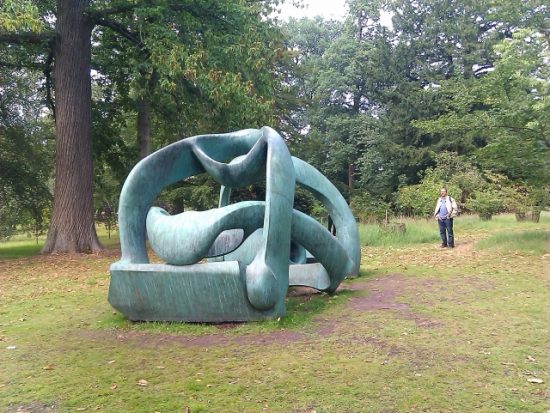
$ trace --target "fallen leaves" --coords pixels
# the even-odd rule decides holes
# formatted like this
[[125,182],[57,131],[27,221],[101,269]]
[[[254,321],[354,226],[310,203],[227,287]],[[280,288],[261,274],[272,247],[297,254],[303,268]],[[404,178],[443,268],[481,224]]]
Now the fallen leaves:
[[54,370],[55,368],[56,367],[52,364],[48,364],[43,367],[41,368],[44,370]]
[[145,387],[149,385],[149,382],[148,381],[144,379],[140,379],[137,383],[138,386]]

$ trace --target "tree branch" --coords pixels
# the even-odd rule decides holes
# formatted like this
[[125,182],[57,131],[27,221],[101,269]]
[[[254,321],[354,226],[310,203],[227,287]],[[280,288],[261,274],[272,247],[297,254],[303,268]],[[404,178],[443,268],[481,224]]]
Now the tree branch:
[[490,63],[485,63],[483,64],[478,66],[474,72],[474,76],[478,77],[483,74],[488,70],[486,69],[494,68],[494,65]]
[[530,132],[534,134],[538,134],[539,132],[533,129],[526,127],[511,126],[503,125],[485,125],[483,126],[468,126],[456,128],[453,128],[453,130],[459,130],[464,131],[484,129],[507,129],[511,130],[516,131]]
[[121,4],[121,5],[113,7],[109,9],[93,10],[87,12],[88,16],[94,21],[102,18],[105,16],[109,16],[115,14],[124,13],[132,11],[139,6],[136,4]]
[[39,63],[30,62],[26,63],[22,62],[14,63],[2,61],[0,61],[0,67],[19,70],[25,68],[38,70],[42,70],[44,69],[44,65]]
[[25,32],[23,33],[8,33],[0,34],[0,43],[15,44],[26,44],[24,43],[39,44],[44,43],[49,41],[55,37],[55,33],[51,32],[38,33],[30,32]]
[[171,10],[175,12],[181,12],[183,11],[188,13],[194,17],[199,20],[204,20],[204,18],[209,18],[213,20],[221,23],[227,26],[227,27],[236,28],[232,23],[225,19],[219,14],[211,10],[200,12],[193,8],[188,5],[184,5],[177,3],[173,3],[168,5]]
[[[97,25],[110,28],[111,29],[125,38],[138,47],[142,51],[147,50],[141,39],[124,25],[114,20],[104,17],[111,15],[135,10],[138,6],[134,4],[127,4],[103,10],[93,10],[88,12],[89,19]],[[237,29],[234,25],[223,17],[223,13],[218,13],[212,10],[199,10],[189,5],[185,5],[175,2],[166,4],[171,11],[176,13],[181,12],[185,12],[191,15],[195,18],[201,21],[205,19],[210,19],[224,25],[228,28]]]
[[129,30],[122,24],[112,20],[106,19],[101,17],[93,20],[98,25],[110,28],[128,40],[140,49],[145,49],[145,46],[137,36]]

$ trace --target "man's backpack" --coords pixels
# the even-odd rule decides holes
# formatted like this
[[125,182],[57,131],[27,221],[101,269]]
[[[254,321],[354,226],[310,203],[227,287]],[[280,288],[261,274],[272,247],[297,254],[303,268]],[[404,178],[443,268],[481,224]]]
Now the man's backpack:
[[452,218],[454,218],[458,216],[460,212],[458,205],[454,198],[453,198],[449,196],[449,198],[451,205],[451,213],[448,215]]

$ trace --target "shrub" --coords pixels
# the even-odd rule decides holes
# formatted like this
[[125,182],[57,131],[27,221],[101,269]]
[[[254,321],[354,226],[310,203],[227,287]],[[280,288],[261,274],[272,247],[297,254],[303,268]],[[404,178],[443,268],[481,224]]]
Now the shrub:
[[376,199],[367,193],[356,194],[351,197],[351,208],[355,217],[357,217],[362,223],[371,222],[380,222],[386,219],[386,215],[391,209],[390,205],[382,200]]
[[445,182],[442,178],[441,170],[435,169],[428,169],[421,183],[416,185],[401,187],[398,192],[397,203],[398,207],[404,215],[415,216],[421,216],[428,217],[432,215],[439,192],[442,187],[446,187],[449,194],[454,198],[459,198],[460,190],[459,186],[454,181]]
[[467,201],[466,205],[468,209],[478,214],[482,220],[490,220],[493,215],[505,211],[505,196],[503,192],[493,188],[488,188],[483,190],[479,190],[473,193],[471,198]]

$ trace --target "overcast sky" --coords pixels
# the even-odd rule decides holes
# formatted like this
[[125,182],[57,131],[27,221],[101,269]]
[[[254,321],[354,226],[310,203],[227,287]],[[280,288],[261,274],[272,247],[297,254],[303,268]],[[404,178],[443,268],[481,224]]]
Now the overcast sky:
[[302,0],[305,8],[299,9],[289,4],[289,1],[285,2],[281,7],[282,10],[281,17],[284,21],[289,17],[301,18],[302,17],[313,17],[317,15],[320,15],[326,18],[342,19],[346,12],[346,7],[345,0]]
[[[343,19],[347,10],[346,0],[303,0],[302,2],[305,7],[303,8],[299,8],[295,7],[290,4],[291,0],[287,0],[281,7],[281,13],[280,17],[282,20],[286,20],[290,17],[300,18],[305,17],[312,18],[319,15],[327,19]],[[391,15],[383,11],[381,13],[381,24],[391,29],[392,28]]]

